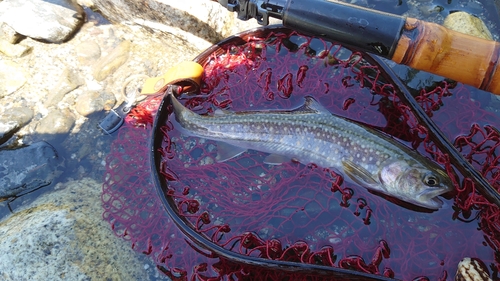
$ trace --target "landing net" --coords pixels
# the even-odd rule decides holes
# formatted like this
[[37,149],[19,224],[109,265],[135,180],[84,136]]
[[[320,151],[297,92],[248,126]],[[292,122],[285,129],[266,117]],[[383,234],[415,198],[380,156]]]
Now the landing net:
[[[392,199],[370,193],[365,188],[344,182],[341,175],[312,163],[306,165],[290,161],[276,167],[264,164],[265,153],[250,151],[223,163],[216,162],[217,146],[211,141],[182,135],[169,123],[163,124],[164,140],[161,150],[163,161],[162,175],[169,183],[165,195],[174,198],[180,213],[192,223],[196,231],[208,236],[212,243],[244,255],[269,259],[330,266],[407,280],[442,280],[453,278],[458,262],[465,257],[480,258],[495,277],[500,269],[500,210],[481,195],[470,179],[458,175],[454,192],[446,195],[444,207],[435,212],[428,212]],[[250,37],[243,43],[222,45],[221,49],[201,59],[205,69],[201,94],[194,96],[180,95],[180,102],[198,114],[213,114],[216,109],[231,110],[292,109],[302,105],[305,96],[312,96],[332,113],[370,125],[398,138],[403,143],[446,167],[453,178],[452,162],[429,139],[427,129],[419,124],[408,106],[401,103],[393,86],[384,82],[380,75],[383,69],[364,60],[362,53],[354,52],[340,45],[294,33],[275,31],[263,37]],[[326,278],[251,268],[215,256],[186,239],[167,216],[153,184],[148,156],[153,118],[162,97],[148,99],[131,112],[113,145],[107,160],[107,172],[102,195],[105,220],[109,221],[115,234],[131,241],[133,249],[152,256],[161,271],[174,280],[326,280]],[[450,84],[443,80],[417,93],[415,97],[428,114],[474,167],[484,175],[495,189],[500,190],[500,134],[496,128],[500,126],[500,118],[484,109],[487,105],[478,101],[484,93],[472,92],[463,85]]]

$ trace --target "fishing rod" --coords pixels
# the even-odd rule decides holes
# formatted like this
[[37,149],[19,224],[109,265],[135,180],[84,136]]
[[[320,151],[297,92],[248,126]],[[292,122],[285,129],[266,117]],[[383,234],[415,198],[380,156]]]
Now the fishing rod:
[[500,96],[500,73],[497,69],[500,52],[500,43],[475,37],[454,31],[437,24],[415,19],[369,9],[345,3],[330,0],[211,0],[219,3],[230,11],[237,13],[239,19],[246,20],[255,18],[260,25],[268,25],[270,17],[282,20],[284,26],[309,35],[339,42],[362,51],[372,53],[402,64],[448,78]]

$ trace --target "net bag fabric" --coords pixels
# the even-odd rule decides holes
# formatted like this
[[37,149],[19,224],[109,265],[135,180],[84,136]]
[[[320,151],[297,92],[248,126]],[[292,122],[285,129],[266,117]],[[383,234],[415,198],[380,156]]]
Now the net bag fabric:
[[[344,182],[341,175],[312,163],[304,165],[293,161],[277,166],[264,164],[265,153],[249,151],[224,163],[216,162],[217,146],[213,141],[184,136],[168,122],[160,127],[165,137],[160,151],[162,159],[161,174],[169,183],[162,195],[174,198],[180,214],[192,223],[194,230],[206,236],[210,242],[240,254],[268,259],[329,266],[407,280],[444,280],[453,275],[460,260],[465,257],[479,258],[488,266],[493,275],[498,274],[500,259],[500,210],[486,200],[468,178],[458,175],[453,193],[448,195],[443,208],[436,212],[426,212],[392,199],[370,193],[365,188]],[[180,96],[181,103],[198,114],[213,114],[216,109],[236,111],[270,109],[293,109],[302,104],[305,96],[312,96],[332,113],[375,127],[397,138],[411,148],[445,166],[452,176],[454,171],[446,153],[439,151],[429,138],[427,129],[418,123],[408,106],[400,102],[395,87],[385,82],[381,75],[383,69],[364,60],[364,55],[337,44],[278,29],[264,34],[257,33],[242,40],[219,45],[216,50],[199,58],[205,69],[201,94],[193,96]],[[107,159],[107,170],[102,197],[105,220],[109,221],[115,234],[130,241],[135,250],[151,255],[161,271],[175,280],[324,280],[328,277],[288,273],[277,270],[264,270],[236,263],[216,256],[185,238],[166,214],[153,184],[148,156],[153,119],[162,96],[150,98],[131,112],[113,144]],[[416,98],[427,113],[469,161],[499,190],[498,156],[500,118],[486,110],[475,92],[459,84],[450,84],[444,80],[416,94]]]

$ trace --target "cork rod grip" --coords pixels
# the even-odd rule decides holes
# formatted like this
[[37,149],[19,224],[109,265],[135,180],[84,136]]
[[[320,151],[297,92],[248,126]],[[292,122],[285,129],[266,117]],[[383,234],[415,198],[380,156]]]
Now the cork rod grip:
[[426,22],[411,18],[407,18],[400,38],[392,58],[392,60],[398,63],[407,65],[414,68],[426,71],[452,79],[498,95],[500,95],[500,70],[497,70],[499,55],[500,43],[479,38],[457,32],[446,28],[437,24]]

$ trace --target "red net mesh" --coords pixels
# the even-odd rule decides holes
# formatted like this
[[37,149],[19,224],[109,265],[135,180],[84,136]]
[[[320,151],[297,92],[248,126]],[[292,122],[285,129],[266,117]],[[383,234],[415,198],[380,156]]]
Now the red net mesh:
[[[213,141],[183,136],[168,123],[162,127],[165,137],[162,149],[163,161],[162,175],[169,181],[168,194],[174,197],[181,214],[190,220],[198,232],[206,234],[212,242],[241,254],[278,260],[333,266],[408,280],[419,279],[444,280],[455,272],[458,262],[465,257],[474,257],[483,260],[496,277],[500,268],[500,210],[482,197],[470,180],[459,175],[456,191],[439,211],[431,213],[416,211],[400,202],[391,202],[358,186],[343,183],[342,177],[322,167],[291,162],[276,166],[263,165],[264,153],[250,151],[223,163],[215,163],[216,147]],[[378,75],[381,70],[361,59],[363,54],[353,53],[339,45],[295,34],[274,33],[267,38],[254,38],[245,44],[225,46],[226,52],[220,55],[213,55],[206,64],[201,95],[180,98],[181,102],[198,114],[210,114],[218,108],[236,111],[259,109],[292,109],[302,104],[305,96],[312,96],[332,113],[371,125],[399,138],[422,154],[434,159],[452,171],[448,158],[429,141],[426,128],[420,125],[407,106],[399,102],[392,85],[383,83]],[[134,249],[152,255],[161,270],[175,280],[316,280],[322,277],[294,275],[255,269],[215,257],[191,244],[169,220],[162,207],[152,182],[148,156],[152,117],[162,97],[147,100],[133,111],[118,136],[107,159],[107,174],[103,189],[104,218],[110,222],[116,234],[130,240]],[[495,128],[500,122],[498,117],[484,110],[479,102],[472,100],[468,89],[460,85],[451,90],[449,83],[443,82],[432,89],[420,93],[416,98],[427,112],[469,161],[499,190],[500,170],[498,151],[500,135]]]

